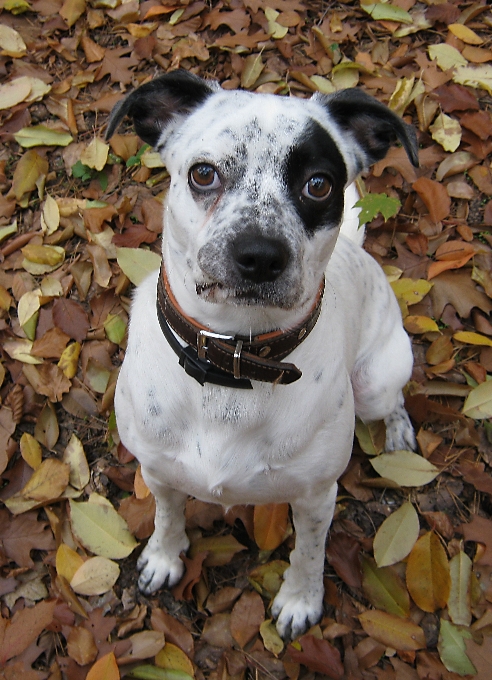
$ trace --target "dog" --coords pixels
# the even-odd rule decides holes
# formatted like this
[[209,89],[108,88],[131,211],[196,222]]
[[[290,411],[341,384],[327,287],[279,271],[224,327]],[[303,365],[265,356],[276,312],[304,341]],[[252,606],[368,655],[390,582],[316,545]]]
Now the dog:
[[335,506],[338,480],[351,456],[356,415],[364,421],[385,420],[387,450],[415,449],[414,431],[404,407],[402,389],[410,377],[413,361],[410,341],[403,328],[398,304],[378,263],[361,248],[355,211],[343,198],[354,195],[353,183],[358,173],[384,157],[390,146],[400,141],[413,165],[418,165],[416,132],[393,112],[360,89],[343,90],[328,96],[316,93],[309,99],[222,90],[219,85],[178,69],[142,85],[117,104],[109,117],[106,138],[110,138],[126,115],[131,117],[139,137],[159,151],[172,179],[165,205],[161,272],[149,276],[136,290],[132,305],[126,354],[117,382],[115,408],[120,439],[141,463],[142,474],[156,501],[155,530],[138,561],[139,587],[146,595],[179,582],[184,568],[180,556],[190,546],[185,531],[184,508],[188,495],[225,506],[290,502],[297,540],[282,585],[271,606],[278,632],[283,638],[296,638],[322,617],[324,549]]

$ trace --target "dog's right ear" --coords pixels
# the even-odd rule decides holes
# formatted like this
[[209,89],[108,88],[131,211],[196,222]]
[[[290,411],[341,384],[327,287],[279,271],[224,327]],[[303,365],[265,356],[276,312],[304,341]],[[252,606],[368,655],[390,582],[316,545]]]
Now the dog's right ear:
[[133,118],[134,125],[137,133],[142,140],[152,146],[156,146],[163,130],[173,117],[188,114],[216,90],[201,78],[183,70],[176,70],[151,81],[138,88],[114,106],[109,118],[105,136],[106,141],[110,139],[123,119],[127,115]]

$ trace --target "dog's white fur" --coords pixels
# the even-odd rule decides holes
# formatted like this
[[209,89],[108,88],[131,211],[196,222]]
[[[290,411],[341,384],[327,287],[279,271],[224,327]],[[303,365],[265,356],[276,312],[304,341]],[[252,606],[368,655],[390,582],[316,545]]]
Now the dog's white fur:
[[[281,636],[297,636],[322,615],[324,541],[333,516],[338,479],[345,469],[352,450],[355,414],[365,421],[387,420],[387,450],[415,447],[413,431],[403,405],[402,389],[411,374],[412,354],[409,340],[402,327],[399,307],[379,265],[360,246],[353,180],[360,167],[368,164],[364,148],[331,117],[323,99],[302,100],[224,91],[214,88],[214,92],[189,112],[175,114],[163,124],[157,145],[172,178],[164,216],[163,257],[172,289],[183,311],[217,333],[254,334],[297,325],[310,310],[324,272],[326,284],[321,313],[313,332],[286,359],[302,369],[302,378],[289,386],[255,382],[251,391],[195,382],[178,364],[176,356],[161,332],[156,313],[156,274],[151,275],[136,291],[133,301],[127,352],[118,380],[115,401],[118,429],[123,443],[140,461],[145,481],[156,498],[155,530],[139,560],[139,588],[148,593],[179,581],[184,567],[179,555],[188,548],[183,511],[188,496],[224,505],[290,502],[292,509],[297,541],[281,588],[271,607]],[[341,236],[337,225],[320,228],[308,235],[285,189],[280,170],[289,149],[314,119],[333,138],[345,163],[347,202]],[[254,227],[281,234],[289,249],[289,265],[281,280],[249,304],[237,297],[229,270],[230,244],[246,224],[249,211],[257,215]],[[242,170],[233,190],[222,189],[209,201],[191,192],[188,175],[191,166],[202,161],[227,170],[223,162],[249,129],[248,142],[232,171]]]

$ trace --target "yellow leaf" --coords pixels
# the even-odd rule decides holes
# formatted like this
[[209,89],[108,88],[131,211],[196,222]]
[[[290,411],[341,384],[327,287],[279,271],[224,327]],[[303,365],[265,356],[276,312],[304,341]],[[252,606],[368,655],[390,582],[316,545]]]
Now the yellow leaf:
[[95,554],[112,559],[120,559],[128,556],[138,544],[129,531],[125,521],[112,506],[102,505],[92,502],[79,502],[70,501],[70,505],[72,529],[76,536],[85,547]]
[[418,607],[424,611],[431,613],[446,606],[449,597],[451,581],[448,561],[445,550],[437,536],[433,531],[429,531],[418,539],[410,554],[407,562],[406,579],[408,589],[412,598]]
[[270,652],[277,656],[283,651],[284,645],[283,641],[278,633],[275,625],[271,618],[262,622],[260,626],[260,632],[265,648]]
[[254,507],[254,534],[255,542],[261,550],[274,550],[285,540],[288,534],[289,520],[289,506],[287,502],[282,504],[273,504],[259,505]]
[[370,460],[371,464],[381,477],[387,478],[401,486],[422,486],[429,483],[435,479],[439,473],[438,469],[424,458],[410,451],[403,451],[405,450],[382,454]]
[[490,94],[492,94],[492,66],[484,64],[479,66],[460,66],[455,69],[453,76],[453,81],[456,83],[472,87],[485,89]]
[[65,578],[69,583],[78,569],[83,565],[84,561],[82,557],[74,550],[64,543],[61,543],[56,552],[56,563],[55,563],[57,574]]
[[436,60],[438,65],[442,70],[446,71],[446,70],[460,66],[466,66],[468,62],[466,60],[457,49],[446,43],[441,43],[435,44],[429,46],[428,50],[431,60]]
[[405,585],[398,573],[396,569],[390,566],[380,568],[376,566],[376,562],[372,559],[361,555],[361,563],[363,575],[362,586],[364,593],[372,605],[377,609],[381,609],[386,612],[400,617],[407,618],[410,612],[410,598]]
[[18,308],[18,317],[20,325],[23,327],[40,308],[40,301],[41,291],[36,290],[34,291],[29,291],[23,294],[19,301]]
[[114,653],[110,652],[95,662],[89,671],[86,676],[86,680],[120,680],[120,674]]
[[462,411],[464,415],[477,420],[492,418],[492,380],[488,380],[485,382],[480,384],[471,391],[465,401]]
[[454,35],[467,44],[474,45],[479,45],[483,43],[483,40],[472,30],[463,24],[455,23],[450,25],[449,23],[448,28]]
[[47,195],[41,216],[41,220],[43,228],[46,232],[49,235],[58,229],[60,222],[60,213],[58,205],[55,199],[51,196]]
[[418,516],[411,502],[406,502],[401,507],[386,518],[379,528],[374,538],[373,546],[375,559],[378,567],[388,566],[396,563],[402,560],[409,554],[418,538],[420,528]]
[[71,379],[76,375],[77,371],[78,360],[81,350],[81,346],[79,342],[74,342],[66,347],[62,354],[58,363],[59,368],[61,369],[67,378]]
[[192,677],[194,677],[194,668],[192,662],[182,650],[174,644],[166,642],[165,647],[155,656],[155,663],[158,667],[170,670],[180,671],[186,673]]
[[0,110],[4,110],[9,109],[27,99],[31,91],[31,85],[27,77],[23,76],[1,85],[0,86]]
[[22,252],[25,258],[31,262],[37,264],[53,266],[61,264],[64,261],[65,253],[64,249],[58,246],[42,245],[29,244],[22,249]]
[[26,148],[37,146],[66,146],[73,141],[73,137],[68,132],[52,129],[40,124],[39,125],[23,128],[13,135],[18,144]]
[[391,614],[382,611],[370,610],[359,615],[359,619],[364,630],[370,637],[384,645],[398,651],[415,651],[426,647],[426,642],[423,630],[413,622]]
[[465,344],[484,346],[492,346],[492,340],[485,336],[475,332],[462,331],[458,331],[452,335],[454,339]]
[[24,498],[42,502],[59,498],[68,485],[69,475],[69,467],[56,458],[49,458],[44,460],[41,464],[35,471],[30,479],[23,488],[20,493]]
[[117,249],[117,261],[122,271],[134,285],[138,285],[153,271],[159,268],[161,263],[161,257],[154,252],[140,248],[130,248],[122,247]]
[[15,58],[20,58],[26,55],[27,51],[26,45],[22,37],[17,31],[4,23],[0,25],[0,54]]
[[471,585],[472,563],[469,557],[462,550],[451,559],[449,565],[450,569],[451,585],[448,603],[448,610],[450,617],[454,624],[458,625],[469,626],[472,620],[471,603]]
[[59,12],[62,17],[67,23],[69,28],[76,23],[77,20],[84,14],[86,7],[86,0],[65,0]]
[[71,486],[81,491],[90,481],[90,472],[83,446],[81,442],[75,434],[72,435],[63,455],[62,461],[69,466],[70,474],[69,479]]
[[421,301],[430,290],[433,284],[423,279],[415,280],[408,278],[401,278],[397,280],[390,282],[390,284],[397,298],[409,305],[415,304]]
[[434,320],[429,317],[423,316],[416,316],[408,315],[404,320],[404,326],[407,332],[414,334],[421,334],[429,332],[440,332],[439,328],[437,324]]
[[82,163],[90,168],[100,171],[104,168],[108,157],[109,145],[103,142],[100,138],[95,137],[82,152],[80,156],[80,160]]
[[433,124],[429,127],[434,141],[441,145],[444,150],[450,152],[454,152],[460,145],[462,133],[461,127],[458,121],[443,113],[440,113],[436,118]]
[[49,167],[47,160],[41,156],[34,150],[29,150],[18,161],[14,171],[12,187],[17,201],[20,201],[23,196],[27,193],[35,190],[40,179],[47,175]]
[[42,451],[39,442],[29,433],[25,432],[21,437],[20,442],[20,449],[22,457],[31,468],[35,470],[41,465],[42,459]]
[[70,581],[70,585],[77,594],[89,596],[94,595],[100,595],[109,591],[114,585],[119,577],[120,571],[119,567],[114,561],[101,556],[96,556],[85,561],[77,570]]
[[24,363],[36,365],[37,364],[42,364],[43,360],[31,355],[31,351],[33,342],[27,339],[17,339],[19,340],[5,341],[3,344],[3,349],[8,353],[10,357]]

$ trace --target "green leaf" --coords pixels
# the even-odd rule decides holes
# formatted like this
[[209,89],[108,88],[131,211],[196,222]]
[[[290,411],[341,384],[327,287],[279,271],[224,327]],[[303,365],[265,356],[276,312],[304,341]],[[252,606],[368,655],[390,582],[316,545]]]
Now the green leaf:
[[386,437],[386,430],[383,421],[376,421],[368,423],[364,423],[358,419],[356,421],[355,432],[360,446],[365,453],[372,456],[381,454],[384,449]]
[[397,198],[391,197],[384,193],[380,194],[370,193],[359,200],[354,207],[358,207],[362,209],[359,215],[359,225],[372,221],[380,212],[386,220],[395,216],[398,212],[401,206],[401,202]]
[[37,146],[66,146],[72,142],[73,138],[69,133],[52,129],[42,125],[23,128],[13,135],[18,144],[26,148]]
[[379,20],[394,21],[407,24],[412,24],[413,20],[410,14],[406,11],[397,6],[388,3],[366,4],[361,4],[361,8],[365,11],[375,20]]
[[464,629],[459,628],[447,620],[441,619],[438,645],[438,649],[442,662],[448,671],[457,673],[461,675],[476,675],[477,671],[465,652],[465,638],[469,640],[472,636],[470,632]]
[[471,418],[478,420],[490,418],[492,417],[492,379],[480,384],[471,391],[466,399],[462,410],[463,414]]
[[402,450],[384,454],[370,460],[372,466],[380,476],[395,482],[401,486],[411,487],[416,486],[422,486],[429,483],[435,479],[439,473],[439,469],[437,468],[421,456],[410,451]]
[[389,566],[379,568],[374,560],[362,555],[361,560],[363,576],[362,585],[365,594],[370,602],[375,608],[383,610],[390,614],[402,617],[408,617],[410,610],[410,598],[406,587],[403,581],[393,567]]
[[122,247],[117,249],[117,260],[120,267],[123,272],[134,285],[138,285],[152,272],[159,268],[161,263],[161,256],[151,251],[140,248],[126,248]]
[[72,176],[83,181],[87,181],[91,179],[93,173],[92,172],[91,168],[85,165],[79,160],[72,167]]
[[131,167],[140,164],[142,155],[149,149],[152,148],[147,144],[143,144],[141,148],[139,150],[136,155],[129,157],[127,161],[126,162],[126,167]]
[[134,678],[138,680],[193,680],[192,676],[182,671],[171,669],[166,669],[148,665],[144,665],[131,669],[133,670],[125,675],[129,678]]
[[107,336],[110,341],[114,343],[119,345],[123,340],[125,336],[126,330],[126,324],[120,316],[116,315],[109,314],[106,319],[104,323],[104,328]]
[[373,546],[375,559],[378,566],[381,567],[392,565],[402,560],[409,554],[418,538],[420,526],[417,514],[411,502],[406,502],[401,507],[386,518],[379,528],[375,536]]

